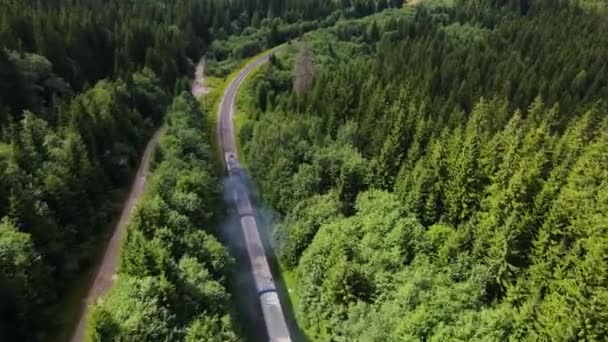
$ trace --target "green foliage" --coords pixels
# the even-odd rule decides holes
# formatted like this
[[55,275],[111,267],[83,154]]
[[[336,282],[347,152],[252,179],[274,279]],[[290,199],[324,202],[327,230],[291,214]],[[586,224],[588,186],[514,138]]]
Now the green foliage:
[[340,204],[335,193],[329,193],[324,195],[316,195],[297,204],[285,220],[282,227],[277,228],[277,233],[282,235],[277,237],[280,246],[279,255],[280,259],[284,265],[290,268],[294,268],[297,264],[302,254],[312,241],[317,232],[322,225],[340,217]]
[[[24,313],[0,319],[10,340],[47,340],[60,323],[53,312],[75,276],[91,266],[91,259],[120,202],[119,194],[124,191],[139,160],[139,154],[152,129],[161,123],[172,92],[176,94],[191,87],[188,78],[198,61],[205,55],[207,74],[227,74],[243,59],[313,29],[332,25],[341,17],[360,17],[387,6],[386,1],[266,0],[227,2],[223,0],[133,1],[112,0],[108,1],[73,0],[33,1],[0,0],[0,167],[0,217],[8,216],[20,233],[29,234],[47,285],[36,300],[20,302]],[[169,132],[161,141],[160,159],[153,192],[136,214],[136,221],[126,238],[123,272],[139,276],[165,276],[176,282],[179,262],[184,255],[195,257],[216,280],[223,279],[230,262],[222,246],[209,233],[197,228],[208,227],[215,218],[219,196],[209,162],[215,154],[207,145],[194,99],[181,95],[175,102],[168,118]],[[355,161],[345,161],[345,177],[359,177],[361,167]],[[341,196],[353,200],[356,190],[342,187]],[[263,87],[259,96],[267,97]],[[289,74],[283,79],[289,83]]]
[[[215,168],[210,146],[203,133],[202,121],[203,115],[190,95],[184,93],[175,98],[166,117],[168,127],[160,143],[158,161],[143,199],[135,211],[122,246],[118,284],[103,301],[94,308],[87,331],[90,341],[165,341],[201,339],[206,340],[223,336],[230,340],[237,340],[228,315],[229,294],[225,291],[227,280],[233,261],[225,247],[211,235],[217,210],[219,180],[212,173]],[[153,293],[141,293],[147,283],[155,284]]]
[[[29,234],[45,284],[37,298],[21,303],[23,313],[9,320],[15,322],[6,330],[21,338],[44,338],[44,326],[53,322],[54,317],[46,317],[52,312],[40,308],[53,306],[66,288],[63,284],[70,282],[76,273],[89,266],[93,243],[100,237],[115,211],[112,203],[115,189],[125,185],[137,163],[139,151],[148,134],[151,125],[156,125],[161,116],[149,120],[149,124],[144,123],[145,118],[140,111],[145,109],[144,102],[151,103],[151,96],[165,95],[154,76],[149,79],[146,88],[158,90],[155,95],[147,95],[137,89],[138,85],[127,86],[121,81],[103,81],[60,106],[49,108],[46,101],[56,85],[62,85],[58,78],[50,73],[50,63],[39,56],[25,54],[20,62],[28,84],[38,84],[28,100],[29,107],[40,112],[25,111],[18,116],[8,117],[0,174],[0,215],[9,217],[21,233]],[[135,92],[142,102],[134,103]],[[31,328],[26,330],[26,322]]]
[[227,310],[228,296],[224,288],[219,282],[215,281],[209,271],[194,258],[185,256],[180,261],[178,267],[181,278],[179,288],[180,292],[184,292],[181,296],[180,305],[184,307],[184,317],[193,317],[194,314],[202,312],[223,314]]
[[163,115],[168,103],[167,95],[160,86],[160,81],[152,70],[146,68],[143,71],[133,74],[133,97],[136,106],[140,111],[144,117],[149,119],[153,122],[159,122]]
[[23,318],[31,316],[31,311],[35,304],[40,304],[44,299],[45,291],[42,285],[46,275],[40,261],[40,257],[36,251],[30,235],[17,230],[14,223],[5,217],[0,223],[0,304],[1,329],[0,337],[7,340],[23,338],[18,333],[20,329],[15,329],[14,324],[24,328]]
[[359,302],[371,303],[375,299],[382,297],[391,286],[396,271],[413,260],[417,243],[421,243],[423,228],[413,219],[401,217],[403,213],[395,196],[384,192],[374,191],[359,195],[356,207],[357,211],[354,216],[340,220],[336,220],[322,226],[311,244],[302,256],[298,267],[300,299],[297,309],[307,326],[314,327],[316,332],[321,327],[323,318],[332,321],[331,317],[339,317],[346,314],[350,305]]
[[295,313],[311,339],[323,341],[518,341],[523,340],[566,341],[578,340],[599,341],[606,338],[608,263],[606,161],[606,74],[597,60],[608,56],[604,47],[606,11],[582,8],[570,1],[460,1],[451,7],[425,3],[359,20],[339,22],[333,27],[305,35],[311,52],[315,77],[311,90],[302,94],[295,94],[286,75],[292,68],[298,47],[287,47],[286,54],[267,66],[244,89],[250,91],[252,113],[242,136],[247,160],[267,202],[284,215],[274,232],[281,262],[297,276]]
[[91,310],[86,339],[91,342],[114,341],[168,341],[175,340],[176,334],[172,327],[176,318],[165,305],[172,291],[171,285],[160,279],[147,277],[141,278],[133,278],[126,276],[120,279],[111,293],[101,302],[95,305]]
[[187,328],[185,342],[192,342],[204,341],[211,342],[235,342],[240,340],[238,338],[234,333],[232,329],[230,319],[226,316],[220,317],[204,315],[198,318]]

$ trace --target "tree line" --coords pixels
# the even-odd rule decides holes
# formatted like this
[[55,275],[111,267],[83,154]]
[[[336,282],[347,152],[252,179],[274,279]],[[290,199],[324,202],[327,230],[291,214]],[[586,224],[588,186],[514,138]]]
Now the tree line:
[[281,263],[296,276],[296,315],[313,340],[411,341],[486,340],[604,340],[608,334],[605,319],[608,314],[607,249],[607,109],[604,101],[608,89],[607,76],[600,61],[606,58],[606,14],[603,7],[589,7],[567,1],[458,1],[452,6],[418,6],[400,11],[390,11],[361,20],[338,22],[335,26],[306,35],[300,44],[309,50],[314,66],[313,81],[306,91],[293,92],[301,46],[293,46],[253,77],[246,88],[251,117],[239,132],[250,168],[265,200],[283,215],[274,229]]

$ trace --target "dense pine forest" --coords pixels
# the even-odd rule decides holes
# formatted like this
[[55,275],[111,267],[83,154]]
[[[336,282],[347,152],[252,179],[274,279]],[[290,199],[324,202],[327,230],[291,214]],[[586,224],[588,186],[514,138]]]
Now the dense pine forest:
[[[104,305],[96,308],[89,331],[90,340],[199,340],[220,330],[226,333],[224,340],[236,339],[227,313],[229,295],[224,291],[232,260],[214,236],[212,226],[217,215],[217,181],[207,139],[203,134],[203,117],[194,101],[180,92],[189,88],[194,69],[202,56],[206,56],[209,73],[222,76],[233,70],[241,60],[313,29],[332,26],[341,18],[361,17],[386,8],[401,5],[401,1],[252,0],[230,1],[217,0],[141,1],[103,0],[65,0],[43,1],[0,0],[0,341],[49,341],[57,331],[66,329],[62,303],[82,274],[95,263],[94,257],[118,213],[143,148],[154,129],[167,121],[169,128],[161,144],[153,184],[127,235],[125,251],[121,258],[121,280]],[[125,318],[137,311],[139,320]]]
[[313,341],[602,341],[608,338],[608,112],[608,75],[605,63],[608,58],[608,14],[600,1],[473,1],[425,1],[358,20],[338,21],[335,26],[307,34],[270,60],[246,85],[239,107],[248,116],[239,133],[249,167],[267,205],[277,210],[280,218],[273,229],[279,258],[287,274],[298,321]]
[[222,215],[219,168],[207,116],[188,91],[195,68],[204,56],[205,74],[225,78],[247,58],[288,41],[241,89],[239,139],[248,167],[266,205],[278,213],[271,232],[299,324],[311,341],[602,341],[608,338],[608,72],[608,12],[602,0],[237,0],[48,0],[0,0],[0,341],[52,341],[72,323],[62,316],[72,290],[93,265],[118,214],[146,143],[156,129],[165,125],[144,197],[133,214],[123,241],[118,279],[109,294],[91,308],[86,334],[89,341],[241,341],[246,322],[237,322],[230,288],[234,259],[218,234]]

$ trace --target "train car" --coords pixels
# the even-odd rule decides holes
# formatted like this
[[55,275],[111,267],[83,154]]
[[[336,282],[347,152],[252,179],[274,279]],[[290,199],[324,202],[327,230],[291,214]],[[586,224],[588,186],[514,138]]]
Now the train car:
[[278,295],[277,290],[266,256],[263,244],[259,235],[256,222],[254,216],[245,216],[241,218],[241,224],[252,268],[254,281],[267,330],[270,342],[291,342],[289,331]]
[[228,174],[231,175],[240,172],[241,170],[240,164],[236,158],[234,153],[226,153],[225,156],[226,166]]
[[267,332],[271,342],[291,342],[290,334],[278,295],[277,290],[269,265],[266,255],[264,246],[259,233],[255,217],[254,209],[249,196],[249,189],[246,183],[246,178],[234,153],[226,153],[225,158],[227,171],[231,179],[231,193],[233,201],[240,218],[241,227],[243,234],[248,255],[251,265],[255,287],[258,295]]
[[243,192],[236,195],[236,199],[235,199],[237,210],[238,213],[241,218],[245,216],[253,216],[254,214],[253,208],[249,199],[249,197],[246,192],[243,191]]

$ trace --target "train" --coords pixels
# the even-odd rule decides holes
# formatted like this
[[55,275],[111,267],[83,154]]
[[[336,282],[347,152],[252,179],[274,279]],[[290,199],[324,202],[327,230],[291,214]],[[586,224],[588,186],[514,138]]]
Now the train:
[[238,161],[234,153],[226,153],[225,155],[225,159],[227,171],[230,176],[236,175],[243,171],[242,170]]
[[226,167],[229,175],[237,184],[231,189],[233,202],[238,213],[247,251],[248,257],[250,261],[255,286],[268,336],[270,342],[292,342],[289,330],[279,298],[276,285],[271,272],[267,258],[265,248],[260,236],[255,216],[254,206],[251,203],[248,188],[244,183],[244,171],[241,167],[234,153],[226,153]]

